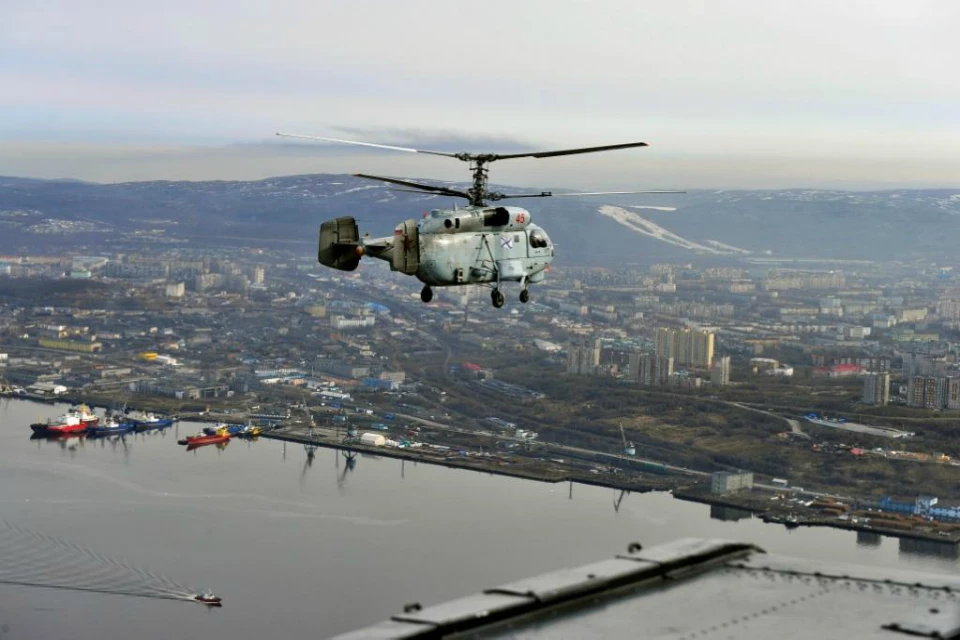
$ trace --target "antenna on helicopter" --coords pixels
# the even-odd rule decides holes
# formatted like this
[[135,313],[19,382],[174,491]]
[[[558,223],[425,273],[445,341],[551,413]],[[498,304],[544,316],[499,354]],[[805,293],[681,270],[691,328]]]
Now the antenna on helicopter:
[[354,174],[355,177],[377,180],[410,188],[417,191],[463,198],[467,199],[471,206],[481,207],[486,205],[486,201],[497,201],[505,199],[537,197],[577,196],[656,193],[684,193],[680,191],[626,191],[556,194],[546,191],[535,194],[507,194],[489,191],[487,187],[489,175],[488,164],[498,160],[525,158],[545,158],[578,154],[600,152],[650,146],[644,142],[637,142],[550,151],[506,154],[486,153],[455,153],[427,150],[342,139],[276,132],[277,136],[356,145],[403,152],[444,156],[470,163],[470,170],[472,174],[472,187],[465,191],[451,188],[428,185],[401,179],[363,174]]

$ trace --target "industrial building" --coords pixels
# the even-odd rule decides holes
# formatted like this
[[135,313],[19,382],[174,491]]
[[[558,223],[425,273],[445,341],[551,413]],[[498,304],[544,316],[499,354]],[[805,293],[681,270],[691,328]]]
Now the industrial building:
[[103,346],[100,342],[67,340],[61,340],[45,338],[39,338],[39,345],[45,348],[66,350],[87,353],[95,353],[101,351]]
[[754,476],[753,472],[738,471],[738,472],[724,472],[714,472],[711,477],[711,492],[714,494],[723,495],[752,489],[754,482]]

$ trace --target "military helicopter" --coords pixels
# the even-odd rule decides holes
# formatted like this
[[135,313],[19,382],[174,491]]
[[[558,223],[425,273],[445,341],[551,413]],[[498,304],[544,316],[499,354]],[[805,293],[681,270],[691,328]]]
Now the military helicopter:
[[530,300],[528,285],[541,282],[554,258],[554,247],[544,229],[533,223],[530,212],[517,206],[491,206],[486,203],[518,198],[653,193],[680,193],[676,191],[635,191],[507,194],[488,190],[489,163],[500,160],[522,158],[544,158],[649,146],[644,142],[629,143],[553,151],[505,154],[487,153],[451,153],[324,137],[277,132],[277,136],[363,146],[404,152],[450,157],[470,164],[473,185],[465,191],[449,186],[429,185],[402,179],[364,174],[353,175],[404,187],[400,191],[450,196],[467,199],[469,205],[463,208],[435,209],[419,220],[407,219],[396,226],[392,237],[369,238],[369,233],[361,238],[355,218],[346,216],[323,222],[319,234],[318,261],[325,266],[345,271],[355,270],[364,255],[389,261],[391,270],[415,276],[422,282],[421,299],[426,304],[433,299],[433,286],[487,285],[492,287],[491,300],[495,308],[502,308],[506,300],[500,288],[503,282],[520,282],[519,300],[524,304]]

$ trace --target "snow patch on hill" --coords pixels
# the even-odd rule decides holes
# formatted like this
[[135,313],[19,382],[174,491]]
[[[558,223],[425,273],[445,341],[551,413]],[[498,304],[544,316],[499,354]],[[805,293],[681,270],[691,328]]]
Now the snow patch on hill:
[[609,205],[598,208],[600,214],[610,218],[638,233],[667,243],[676,246],[700,253],[719,255],[725,255],[749,253],[749,251],[728,245],[712,240],[702,244],[684,238],[632,212],[620,207]]
[[632,208],[643,209],[647,209],[661,211],[676,211],[677,209],[676,207],[662,206],[636,205],[628,205]]

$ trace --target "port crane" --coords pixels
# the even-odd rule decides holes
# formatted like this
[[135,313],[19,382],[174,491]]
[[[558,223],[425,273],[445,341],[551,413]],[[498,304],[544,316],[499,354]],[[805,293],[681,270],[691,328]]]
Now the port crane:
[[622,422],[619,422],[618,424],[622,439],[623,447],[623,451],[626,455],[630,456],[634,456],[636,453],[636,449],[633,442],[626,439],[624,428],[623,430]]

